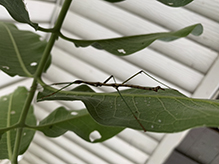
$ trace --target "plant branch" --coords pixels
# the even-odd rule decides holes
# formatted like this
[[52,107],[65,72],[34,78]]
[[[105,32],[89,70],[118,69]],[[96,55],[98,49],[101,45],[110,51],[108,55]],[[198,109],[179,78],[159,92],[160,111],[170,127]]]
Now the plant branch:
[[100,41],[98,40],[83,40],[71,38],[66,36],[60,32],[59,33],[60,38],[61,38],[68,41],[73,42],[79,41],[81,42],[85,42],[92,41],[90,42]]
[[[37,84],[37,79],[42,76],[41,75],[43,71],[50,54],[51,51],[56,39],[58,38],[58,34],[60,30],[63,23],[65,17],[72,1],[73,0],[65,0],[56,23],[55,22],[54,30],[47,45],[45,49],[42,57],[40,62],[34,75],[34,79],[28,96],[25,103],[24,107],[22,111],[21,116],[18,123],[21,127],[25,127],[25,123],[28,112],[35,93]],[[23,128],[18,128],[17,131],[14,149],[13,151],[13,155],[11,160],[12,164],[17,164],[17,157],[19,154],[19,150],[22,138],[22,136]]]
[[59,31],[59,35],[62,39],[73,42],[75,41],[79,41],[76,39],[70,38],[66,36],[60,32]]
[[51,33],[55,31],[54,28],[48,28],[48,29],[38,26],[37,31],[50,32],[51,32]]

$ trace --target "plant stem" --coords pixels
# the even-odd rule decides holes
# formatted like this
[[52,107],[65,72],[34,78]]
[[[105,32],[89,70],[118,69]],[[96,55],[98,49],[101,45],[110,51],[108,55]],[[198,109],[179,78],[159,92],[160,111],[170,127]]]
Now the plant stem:
[[47,29],[42,27],[38,26],[38,29],[36,30],[46,32],[52,32],[50,33],[54,32],[54,28]]
[[[63,23],[65,17],[72,1],[73,0],[65,0],[56,23],[55,22],[54,30],[45,49],[42,57],[40,62],[34,75],[34,77],[29,94],[27,98],[18,123],[20,126],[21,127],[25,127],[26,118],[34,96],[36,89],[37,83],[37,79],[41,76],[47,61],[50,55],[50,53],[55,42],[55,41],[58,37],[59,32]],[[18,128],[17,130],[15,142],[14,146],[13,155],[11,160],[12,164],[17,164],[17,157],[19,154],[19,150],[22,138],[22,136],[23,128]]]

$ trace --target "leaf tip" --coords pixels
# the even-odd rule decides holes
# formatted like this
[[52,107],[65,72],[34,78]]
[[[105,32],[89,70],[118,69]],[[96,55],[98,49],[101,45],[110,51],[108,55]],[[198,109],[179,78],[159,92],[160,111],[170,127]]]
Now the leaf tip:
[[196,36],[198,36],[202,34],[203,32],[203,28],[202,24],[197,24],[196,26],[191,33]]

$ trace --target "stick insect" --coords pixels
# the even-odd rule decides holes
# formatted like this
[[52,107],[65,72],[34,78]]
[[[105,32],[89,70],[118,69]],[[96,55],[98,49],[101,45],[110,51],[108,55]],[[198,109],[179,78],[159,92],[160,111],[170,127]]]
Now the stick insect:
[[[149,75],[149,74],[142,70],[138,72],[137,73],[130,77],[122,83],[116,83],[116,81],[113,75],[112,75],[103,82],[92,82],[80,80],[76,80],[72,82],[68,82],[54,83],[51,85],[67,85],[63,87],[57,90],[57,91],[42,98],[43,100],[43,98],[51,96],[68,87],[74,84],[85,84],[96,87],[100,87],[104,86],[111,87],[115,88],[119,95],[122,99],[127,107],[130,111],[133,116],[144,131],[145,133],[146,131],[146,130],[140,121],[132,110],[129,106],[127,102],[126,102],[119,89],[119,87],[128,87],[137,89],[148,90],[157,92],[159,90],[166,90],[159,86],[155,87],[148,87],[136,85],[128,84],[126,84],[127,82],[135,77],[140,74],[143,73],[159,83],[169,88],[171,88],[162,83],[153,77]],[[112,77],[115,83],[107,83]]]

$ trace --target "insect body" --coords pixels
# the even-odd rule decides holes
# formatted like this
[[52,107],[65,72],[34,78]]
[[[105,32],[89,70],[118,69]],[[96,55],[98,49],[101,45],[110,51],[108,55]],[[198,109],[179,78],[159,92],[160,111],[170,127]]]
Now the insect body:
[[[131,108],[130,108],[128,104],[125,100],[118,88],[121,87],[128,87],[137,89],[148,90],[157,92],[159,90],[166,90],[159,86],[155,87],[148,87],[136,85],[129,84],[125,84],[125,83],[133,78],[139,74],[143,72],[144,73],[153,79],[157,81],[157,80],[149,75],[145,72],[144,71],[140,71],[129,78],[122,83],[106,83],[112,78],[113,78],[115,82],[115,79],[113,75],[112,75],[103,82],[92,82],[80,80],[77,80],[73,82],[69,82],[55,83],[51,84],[54,85],[61,85],[65,84],[67,85],[63,87],[55,92],[52,93],[52,94],[45,96],[47,97],[51,96],[68,87],[74,84],[86,84],[91,86],[98,87],[106,86],[115,88],[122,99],[126,105],[128,109],[129,109],[133,116],[141,127],[146,133],[146,130]],[[164,84],[162,83],[158,81],[159,83]],[[167,87],[169,88],[168,85]]]

